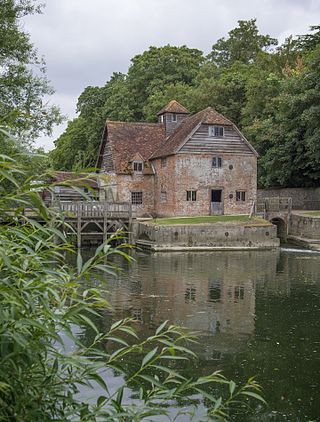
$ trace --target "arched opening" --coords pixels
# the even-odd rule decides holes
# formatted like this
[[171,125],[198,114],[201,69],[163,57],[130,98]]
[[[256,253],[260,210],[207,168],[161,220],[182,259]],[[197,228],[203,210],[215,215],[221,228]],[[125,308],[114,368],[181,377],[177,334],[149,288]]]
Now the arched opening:
[[287,227],[285,221],[281,218],[275,218],[271,219],[271,221],[272,224],[276,225],[277,229],[277,236],[280,240],[281,243],[283,243],[287,242]]

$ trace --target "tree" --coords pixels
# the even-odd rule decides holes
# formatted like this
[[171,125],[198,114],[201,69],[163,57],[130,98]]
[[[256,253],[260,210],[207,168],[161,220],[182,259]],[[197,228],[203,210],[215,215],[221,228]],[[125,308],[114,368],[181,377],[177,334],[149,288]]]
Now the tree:
[[30,141],[43,133],[50,134],[53,125],[61,122],[62,118],[57,107],[46,104],[43,99],[47,95],[51,95],[53,91],[45,76],[44,60],[38,57],[36,50],[30,41],[30,36],[22,29],[21,20],[24,16],[41,12],[41,6],[35,0],[1,0],[0,5],[0,108],[1,124],[5,125],[21,139]]
[[241,20],[238,21],[238,26],[229,32],[229,39],[221,38],[213,45],[211,54],[209,56],[210,60],[219,66],[229,66],[237,61],[242,63],[249,64],[254,62],[261,51],[267,51],[271,46],[275,46],[278,43],[276,39],[272,38],[268,35],[260,35],[256,23],[256,19],[252,19],[247,21]]
[[[131,108],[134,112],[133,119],[142,121],[145,117],[143,111],[149,100],[150,96],[154,95],[158,92],[163,92],[167,86],[178,84],[192,85],[204,61],[204,57],[202,51],[195,49],[191,49],[185,46],[179,47],[167,45],[163,47],[151,47],[146,51],[140,55],[136,55],[131,61],[132,63],[128,71],[128,86],[131,97]],[[152,120],[156,119],[155,115]]]

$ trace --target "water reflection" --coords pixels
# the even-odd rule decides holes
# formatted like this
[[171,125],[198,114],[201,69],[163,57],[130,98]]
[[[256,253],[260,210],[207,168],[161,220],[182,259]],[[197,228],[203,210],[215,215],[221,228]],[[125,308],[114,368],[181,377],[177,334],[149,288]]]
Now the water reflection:
[[319,285],[320,255],[286,251],[245,252],[183,253],[146,255],[141,253],[135,255],[136,260],[131,266],[121,262],[124,272],[114,280],[109,280],[109,300],[114,308],[112,312],[105,311],[103,322],[106,330],[114,321],[127,317],[134,317],[136,328],[142,336],[147,336],[165,320],[187,327],[199,333],[199,344],[192,346],[200,358],[197,368],[188,368],[190,375],[210,373],[221,368],[227,376],[241,381],[254,374],[264,387],[266,398],[270,405],[267,414],[259,416],[257,420],[288,421],[317,421],[320,412],[317,397],[320,387],[320,290]]
[[199,351],[204,357],[211,358],[214,351],[219,352],[237,350],[246,345],[248,338],[254,333],[255,325],[255,314],[256,286],[266,282],[270,283],[275,277],[279,255],[279,251],[261,252],[238,252],[192,253],[156,254],[152,255],[136,254],[136,262],[126,268],[124,273],[118,279],[111,282],[109,299],[113,307],[112,318],[110,322],[126,317],[133,317],[138,322],[137,329],[146,335],[165,320],[187,327],[198,332],[206,347]]

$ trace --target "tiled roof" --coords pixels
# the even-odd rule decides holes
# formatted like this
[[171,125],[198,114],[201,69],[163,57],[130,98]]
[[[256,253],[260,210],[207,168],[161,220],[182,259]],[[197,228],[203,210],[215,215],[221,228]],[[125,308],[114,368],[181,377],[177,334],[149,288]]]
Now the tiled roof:
[[73,172],[57,171],[53,171],[49,178],[51,183],[58,184],[60,183],[66,185],[72,186],[76,186],[98,188],[97,182],[96,178],[89,173],[79,173]]
[[183,106],[178,102],[176,100],[172,100],[156,114],[159,115],[165,113],[165,112],[174,113],[189,114],[189,111]]
[[[128,170],[128,163],[133,160],[136,154],[140,154],[144,161],[147,161],[151,156],[160,146],[165,141],[165,132],[163,124],[155,123],[144,123],[111,121],[107,121],[104,135],[100,150],[100,155],[98,161],[97,168],[101,167],[103,153],[106,142],[110,144],[112,154],[114,169],[116,173],[126,173]],[[146,171],[149,169],[146,166]]]
[[158,150],[156,150],[152,157],[153,158],[174,154],[177,150],[180,147],[193,131],[195,129],[201,124],[215,124],[227,126],[234,126],[232,122],[220,114],[212,108],[209,107],[189,117],[187,117],[166,141],[164,144],[162,144]]

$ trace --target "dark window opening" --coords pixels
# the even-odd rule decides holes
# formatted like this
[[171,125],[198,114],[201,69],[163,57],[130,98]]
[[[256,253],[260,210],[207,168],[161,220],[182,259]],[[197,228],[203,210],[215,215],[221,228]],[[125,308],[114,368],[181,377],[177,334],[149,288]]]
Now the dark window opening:
[[246,200],[246,191],[236,191],[236,201],[241,202],[245,202]]
[[234,301],[237,302],[244,299],[244,287],[242,286],[235,286],[234,289]]
[[209,285],[209,301],[212,302],[219,302],[221,298],[221,285],[219,281],[215,281],[217,282],[211,282]]
[[177,115],[176,114],[172,114],[172,122],[177,122]]
[[134,172],[141,173],[143,172],[143,162],[141,161],[134,161],[133,164],[133,168]]
[[196,288],[192,287],[187,287],[185,293],[185,301],[186,303],[193,302],[196,300]]
[[222,166],[222,158],[220,157],[213,157],[212,160],[212,167],[215,168],[221,168]]
[[186,200],[189,201],[196,201],[196,195],[197,191],[195,190],[189,190],[187,191]]
[[139,191],[140,192],[131,192],[131,201],[133,205],[141,205],[143,202],[143,192]]
[[219,190],[212,190],[211,193],[211,202],[222,202],[222,191],[221,189]]
[[210,126],[209,129],[209,135],[215,137],[223,137],[224,135],[224,127],[222,126]]

